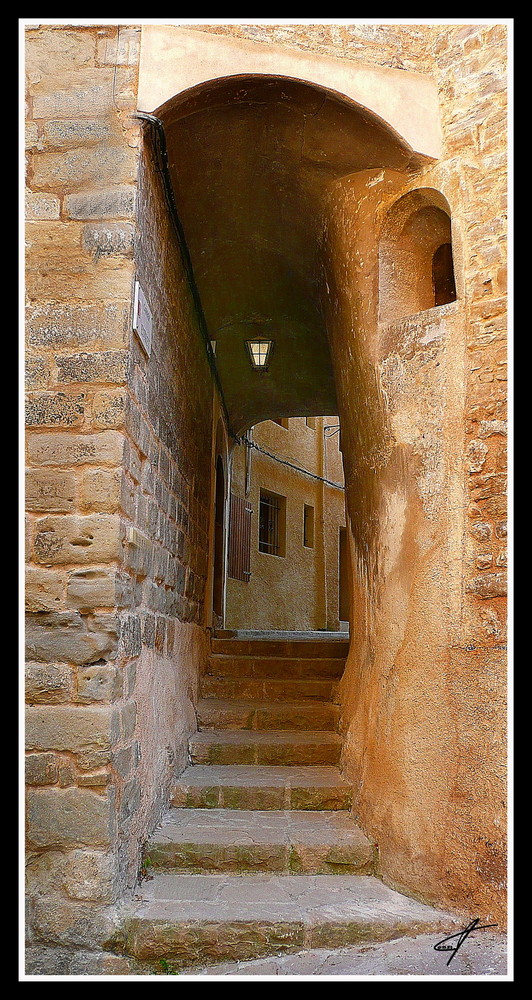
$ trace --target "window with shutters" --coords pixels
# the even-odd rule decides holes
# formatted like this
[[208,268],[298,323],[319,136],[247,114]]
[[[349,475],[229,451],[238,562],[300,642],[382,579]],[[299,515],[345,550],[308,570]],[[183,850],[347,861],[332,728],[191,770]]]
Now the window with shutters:
[[228,576],[233,579],[249,582],[250,577],[251,518],[252,508],[248,501],[231,493],[230,502],[230,513],[228,559]]

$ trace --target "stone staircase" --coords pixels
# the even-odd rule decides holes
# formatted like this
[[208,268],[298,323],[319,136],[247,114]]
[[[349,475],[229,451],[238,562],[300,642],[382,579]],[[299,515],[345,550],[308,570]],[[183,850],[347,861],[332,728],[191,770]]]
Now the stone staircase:
[[343,638],[242,638],[218,633],[214,638],[197,708],[198,730],[189,741],[190,764],[176,781],[169,810],[147,844],[150,877],[142,880],[122,923],[127,952],[138,962],[156,970],[177,971],[312,948],[336,948],[362,940],[377,941],[449,927],[450,916],[392,891],[376,877],[377,850],[352,820],[350,788],[339,771],[341,738],[338,734],[338,708],[334,703],[335,688],[343,670],[349,643]]

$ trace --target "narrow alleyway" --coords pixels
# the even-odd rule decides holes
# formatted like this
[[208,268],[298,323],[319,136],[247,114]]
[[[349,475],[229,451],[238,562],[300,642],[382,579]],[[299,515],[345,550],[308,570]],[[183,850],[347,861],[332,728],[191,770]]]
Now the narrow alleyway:
[[[507,916],[507,544],[507,350],[507,25],[500,23],[372,25],[356,21],[318,31],[315,24],[245,25],[46,23],[26,27],[26,582],[25,795],[27,967],[30,976],[219,974],[331,975],[404,971],[450,974],[433,944],[477,919],[490,930],[471,937],[449,969],[498,975]],[[302,483],[296,494],[288,488],[288,468]],[[243,630],[300,629],[277,635]]]

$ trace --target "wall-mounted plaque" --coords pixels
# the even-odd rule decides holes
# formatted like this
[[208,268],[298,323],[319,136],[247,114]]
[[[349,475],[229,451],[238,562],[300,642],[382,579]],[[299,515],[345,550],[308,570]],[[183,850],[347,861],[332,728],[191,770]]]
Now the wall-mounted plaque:
[[145,296],[139,282],[135,281],[134,307],[133,316],[133,330],[137,335],[147,355],[150,356],[152,344],[152,325],[153,327],[152,315]]

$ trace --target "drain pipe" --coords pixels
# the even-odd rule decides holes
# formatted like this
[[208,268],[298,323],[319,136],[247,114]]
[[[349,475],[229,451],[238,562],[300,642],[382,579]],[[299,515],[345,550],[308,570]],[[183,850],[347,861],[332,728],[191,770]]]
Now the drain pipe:
[[165,197],[177,236],[183,263],[191,291],[195,310],[210,370],[217,388],[229,436],[235,441],[240,441],[232,431],[226,403],[218,371],[206,321],[194,275],[192,263],[184,231],[178,213],[169,172],[167,146],[163,122],[153,114],[139,111],[132,113],[131,118],[139,119],[148,123],[152,126],[156,139],[156,147],[159,164],[159,171],[162,178]]

